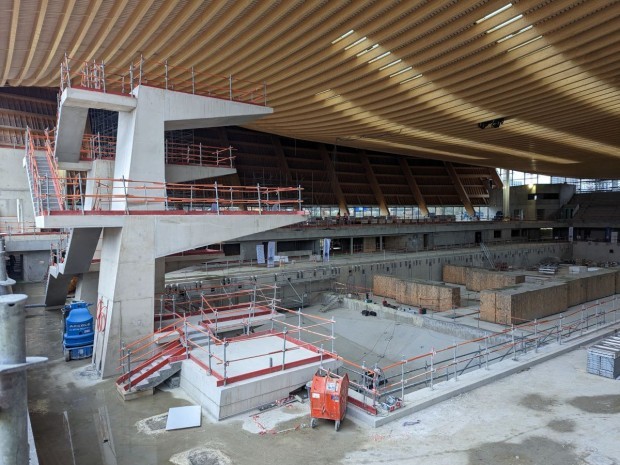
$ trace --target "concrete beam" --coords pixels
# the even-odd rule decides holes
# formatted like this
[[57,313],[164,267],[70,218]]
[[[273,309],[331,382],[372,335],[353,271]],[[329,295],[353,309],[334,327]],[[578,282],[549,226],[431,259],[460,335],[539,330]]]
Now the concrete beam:
[[276,154],[278,158],[278,163],[280,168],[285,175],[286,182],[292,184],[293,180],[291,172],[283,150],[279,136],[271,135],[271,140]]
[[229,175],[237,172],[236,169],[231,167],[196,166],[184,165],[165,164],[165,170],[166,182],[174,183],[178,183],[196,180],[212,178]]
[[82,108],[87,110],[91,108],[113,111],[124,112],[129,112],[136,108],[137,104],[136,98],[128,95],[122,95],[111,93],[107,93],[77,88],[66,88],[61,95],[60,107]]
[[273,109],[269,107],[222,99],[147,87],[139,86],[134,92],[139,101],[146,88],[149,94],[160,93],[163,105],[163,119],[166,130],[174,130],[239,125],[250,123],[259,118],[273,113]]
[[474,216],[475,212],[468,195],[464,188],[464,187],[452,163],[450,162],[444,162],[447,171],[456,189],[460,199],[467,212],[470,216]]
[[367,155],[365,151],[361,151],[360,158],[366,174],[368,180],[371,188],[375,197],[380,210],[380,215],[385,216],[389,216],[389,210],[386,202],[369,160]]
[[400,166],[405,176],[406,180],[413,195],[418,205],[420,212],[425,216],[427,216],[429,212],[428,211],[427,205],[419,186],[412,173],[409,165],[405,157],[400,157],[399,160]]
[[321,158],[327,170],[332,188],[339,206],[339,210],[341,214],[348,213],[348,208],[344,194],[340,186],[334,165],[328,153],[326,146],[323,144],[319,144],[319,150]]

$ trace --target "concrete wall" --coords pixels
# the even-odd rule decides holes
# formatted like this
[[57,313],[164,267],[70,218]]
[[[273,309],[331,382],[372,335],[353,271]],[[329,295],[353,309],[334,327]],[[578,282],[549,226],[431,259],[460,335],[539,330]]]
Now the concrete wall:
[[23,254],[23,282],[42,282],[46,275],[49,267],[50,251],[34,251]]
[[30,222],[34,222],[34,215],[31,195],[30,193],[26,171],[22,164],[25,153],[24,149],[0,148],[0,178],[1,182],[0,193],[0,220],[5,219],[9,221],[16,221],[18,214],[18,201],[20,202],[24,221]]
[[[598,262],[605,262],[609,261],[620,262],[620,244],[614,244],[606,242],[583,242],[579,241],[572,244],[573,250],[573,258],[576,260],[586,260]],[[602,231],[603,237],[604,239],[604,231]]]

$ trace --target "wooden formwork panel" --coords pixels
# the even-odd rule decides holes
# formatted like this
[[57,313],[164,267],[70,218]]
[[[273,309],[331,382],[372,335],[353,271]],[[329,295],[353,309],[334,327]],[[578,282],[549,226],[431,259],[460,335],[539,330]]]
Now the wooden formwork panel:
[[566,282],[568,287],[568,307],[573,306],[610,296],[617,292],[617,286],[620,273],[616,270],[606,271],[608,270],[602,270],[579,275],[569,277]]
[[608,272],[604,271],[600,273],[590,276],[586,278],[586,301],[591,301],[613,295],[615,292],[616,286],[615,271]]
[[379,275],[375,275],[373,279],[373,293],[377,295],[392,298],[404,304],[430,308],[439,311],[445,311],[460,306],[460,289],[458,287],[430,281],[416,280],[407,280],[389,276]]
[[466,271],[465,276],[466,280],[465,284],[467,289],[473,291],[480,291],[490,289],[497,289],[515,285],[516,284],[525,283],[525,276],[521,274],[491,271],[480,269],[471,268]]
[[456,284],[465,285],[466,281],[466,271],[469,267],[454,265],[444,265],[442,271],[442,279],[444,282]]
[[484,321],[492,322],[496,322],[497,317],[496,314],[497,306],[496,302],[496,298],[498,294],[495,291],[481,291],[480,296],[480,311],[479,318]]
[[[481,318],[485,321],[503,324],[519,324],[552,315],[567,310],[567,285],[563,283],[552,283],[544,286],[533,287],[525,286],[495,290],[491,290],[481,293],[486,295],[491,293],[495,294],[495,307],[494,320],[486,319],[493,315],[492,309],[486,309],[483,316],[481,299]],[[492,302],[492,297],[486,297],[488,303]]]

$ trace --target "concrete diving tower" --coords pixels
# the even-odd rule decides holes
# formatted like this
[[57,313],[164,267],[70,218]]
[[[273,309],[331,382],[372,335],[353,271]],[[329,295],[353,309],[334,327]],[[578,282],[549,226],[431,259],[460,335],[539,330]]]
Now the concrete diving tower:
[[[130,342],[151,335],[154,329],[154,301],[156,273],[161,273],[160,257],[285,226],[305,220],[300,206],[299,191],[295,188],[228,187],[208,184],[174,184],[180,179],[200,179],[214,175],[213,167],[191,167],[185,174],[173,173],[166,165],[164,130],[244,124],[271,113],[272,109],[265,106],[139,85],[129,94],[122,95],[81,88],[66,87],[61,95],[55,150],[59,166],[80,162],[80,151],[88,109],[95,108],[119,111],[119,120],[115,157],[107,169],[112,175],[87,179],[85,193],[77,200],[59,202],[72,207],[51,211],[42,211],[36,219],[37,226],[43,228],[101,228],[101,256],[98,289],[95,344],[93,363],[103,377],[116,375],[122,342]],[[67,255],[80,250],[67,250]]]

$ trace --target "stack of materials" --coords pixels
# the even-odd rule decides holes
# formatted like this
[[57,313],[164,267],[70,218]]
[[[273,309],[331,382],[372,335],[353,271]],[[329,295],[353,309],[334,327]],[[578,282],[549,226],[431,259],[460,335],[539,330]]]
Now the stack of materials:
[[443,281],[451,283],[465,285],[467,290],[476,291],[480,291],[490,289],[498,289],[526,282],[524,274],[513,272],[503,272],[491,271],[479,268],[455,265],[444,265],[443,270]]
[[620,337],[614,336],[605,339],[595,345],[588,348],[587,363],[587,372],[608,378],[616,379],[620,377]]
[[391,298],[403,304],[431,308],[437,311],[445,311],[460,306],[460,288],[456,286],[448,285],[439,282],[411,279],[402,279],[389,276],[379,275],[375,275],[373,279],[373,291],[375,295]]

